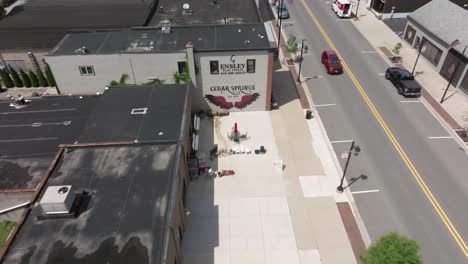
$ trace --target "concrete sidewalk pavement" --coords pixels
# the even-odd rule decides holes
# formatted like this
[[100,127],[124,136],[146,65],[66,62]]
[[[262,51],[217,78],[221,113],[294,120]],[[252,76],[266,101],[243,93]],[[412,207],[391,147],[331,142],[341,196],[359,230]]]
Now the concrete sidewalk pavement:
[[[424,57],[420,56],[416,67],[415,72],[422,72],[415,77],[424,89],[422,96],[446,123],[454,130],[459,130],[464,127],[468,127],[468,96],[462,91],[451,86],[442,104],[439,103],[447,86],[448,81],[444,79]],[[395,45],[400,42],[403,46],[400,51],[400,55],[402,59],[401,65],[408,70],[412,70],[418,54],[417,50],[413,48],[406,42],[398,37],[385,23],[380,20],[370,11],[366,8],[359,8],[358,19],[351,21],[355,26],[376,50],[385,58],[389,65],[394,65],[383,52],[381,48],[385,48],[391,51]]]

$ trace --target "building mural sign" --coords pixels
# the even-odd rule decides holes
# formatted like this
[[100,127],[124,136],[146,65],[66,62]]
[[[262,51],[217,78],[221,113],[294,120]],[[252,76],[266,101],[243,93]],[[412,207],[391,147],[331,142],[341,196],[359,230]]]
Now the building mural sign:
[[246,74],[247,72],[247,64],[246,62],[240,63],[236,62],[235,55],[231,55],[230,59],[230,63],[222,63],[219,65],[220,75],[231,75]]
[[215,56],[211,55],[200,58],[200,64],[202,65],[201,76],[203,91],[203,97],[212,109],[221,109],[231,111],[241,111],[264,110],[266,105],[264,101],[266,89],[267,72],[262,68],[265,63],[266,57],[251,55],[239,55]]
[[256,90],[255,85],[236,85],[210,86],[209,90],[211,94],[206,94],[205,97],[209,102],[223,109],[228,110],[232,108],[243,109],[254,102],[258,99],[260,95]]

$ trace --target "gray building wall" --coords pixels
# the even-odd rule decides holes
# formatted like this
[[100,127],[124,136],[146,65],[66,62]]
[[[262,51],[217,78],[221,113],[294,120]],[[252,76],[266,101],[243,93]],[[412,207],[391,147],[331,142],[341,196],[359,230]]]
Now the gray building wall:
[[[425,4],[432,0],[368,0],[368,5],[366,5],[379,14],[382,19],[397,18],[405,18],[409,14]],[[393,9],[393,14],[392,12]]]
[[[197,89],[202,89],[202,91],[197,91],[198,96],[202,95],[223,96],[227,102],[231,102],[235,105],[228,111],[240,111],[244,110],[251,111],[264,111],[266,107],[268,72],[272,70],[268,63],[269,51],[263,51],[211,52],[199,53],[195,53],[195,62],[199,71],[197,75]],[[248,59],[255,59],[255,73],[247,73],[245,69],[241,71],[237,70],[229,70],[223,71],[220,65],[242,64],[246,65]],[[251,95],[257,97],[251,104],[247,105],[243,108],[236,107],[234,102],[240,102],[243,96],[249,96]],[[219,74],[211,74],[210,69],[210,61],[218,61],[220,68]],[[212,109],[218,110],[223,109],[207,101],[208,106]],[[239,92],[239,85],[241,89]],[[194,107],[201,107],[199,105]]]
[[[157,78],[164,81],[165,84],[169,84],[174,83],[173,74],[178,71],[177,61],[185,61],[185,51],[178,53],[162,53],[130,54],[113,54],[105,55],[101,54],[50,56],[45,57],[46,62],[50,65],[58,86],[62,94],[92,94],[98,92],[103,92],[105,88],[113,80],[119,80],[122,74],[128,74],[127,84],[141,84],[150,81],[150,78]],[[79,66],[93,66],[95,75],[80,75]]]
[[[453,55],[449,54],[448,45],[441,40],[436,36],[430,32],[427,32],[415,23],[414,24],[410,18],[406,26],[403,39],[407,42],[413,47],[416,48],[418,39],[422,41],[424,37],[430,43],[438,48],[442,51],[439,62],[435,66],[431,61],[430,63],[434,66],[435,70],[445,78],[451,79],[447,77],[447,73],[441,73],[441,71],[445,71],[447,67],[447,60],[450,60],[450,64],[453,64]],[[454,79],[452,84],[456,87],[460,87],[462,83],[464,77],[468,70],[467,63],[460,62]],[[424,51],[422,51],[421,58],[426,59],[424,56]],[[409,35],[409,31],[413,32]],[[408,37],[411,36],[411,38]]]
[[[225,97],[226,101],[232,103],[232,107],[226,110],[233,111],[266,111],[268,75],[272,68],[268,61],[269,55],[268,50],[252,51],[198,52],[193,52],[193,58],[185,58],[191,53],[189,47],[188,52],[184,51],[173,53],[152,53],[138,54],[132,53],[103,55],[99,54],[46,56],[46,61],[50,66],[56,80],[59,89],[62,94],[91,94],[104,91],[105,87],[109,85],[112,80],[118,80],[123,73],[128,74],[127,84],[140,84],[148,82],[152,78],[158,78],[168,84],[174,83],[173,74],[178,72],[178,61],[188,62],[191,75],[195,85],[193,89],[192,98],[193,107],[195,110],[208,109],[220,110],[222,108],[206,100],[205,95]],[[95,75],[81,75],[79,66],[93,66]],[[220,74],[210,74],[210,61],[218,61],[220,68]],[[251,59],[255,60],[255,73],[246,73],[247,62]],[[221,67],[228,67],[232,64],[243,65],[243,70],[222,70]],[[239,103],[244,97],[244,101],[250,98],[252,102],[245,104]],[[222,92],[219,87],[225,87]]]

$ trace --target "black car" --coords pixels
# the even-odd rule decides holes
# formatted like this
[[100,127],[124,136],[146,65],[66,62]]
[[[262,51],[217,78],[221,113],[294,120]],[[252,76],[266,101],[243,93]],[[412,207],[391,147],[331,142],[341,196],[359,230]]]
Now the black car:
[[415,79],[413,75],[407,70],[396,67],[391,67],[386,70],[385,78],[393,83],[397,89],[399,94],[406,96],[420,96],[421,91],[421,87]]

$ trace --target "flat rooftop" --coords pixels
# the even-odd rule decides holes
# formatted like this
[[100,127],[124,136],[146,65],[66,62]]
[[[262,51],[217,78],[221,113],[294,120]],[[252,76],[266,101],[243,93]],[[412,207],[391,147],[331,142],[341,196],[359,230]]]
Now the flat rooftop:
[[[146,142],[178,142],[182,128],[183,121],[190,113],[186,101],[189,101],[190,86],[186,84],[180,85],[140,86],[127,86],[110,88],[101,95],[87,96],[57,96],[35,99],[23,109],[16,109],[10,106],[10,101],[0,101],[0,165],[0,190],[7,189],[26,189],[35,188],[55,155],[60,144],[133,141]],[[147,109],[145,114],[137,113],[132,115],[132,109]]]
[[[163,26],[172,22],[173,26],[197,25],[232,24],[246,24],[264,22],[272,19],[261,15],[266,13],[259,11],[267,8],[267,1],[263,0],[258,0],[259,6],[258,8],[255,0],[220,0],[216,1],[210,0],[159,0],[158,4],[158,8],[151,21],[148,26]],[[189,4],[188,10],[183,8],[184,4]]]
[[147,29],[111,31],[107,32],[84,33],[70,34],[66,35],[49,54],[50,56],[69,55],[84,55],[79,50],[85,46],[86,54],[105,54],[128,53],[152,53],[178,51],[185,50],[187,42],[192,42],[193,46],[196,51],[245,50],[255,50],[272,49],[276,46],[273,34],[267,24],[259,23],[255,24],[250,24],[213,26],[193,26],[171,27],[170,33],[163,33],[161,28]]
[[0,50],[25,50],[29,51],[40,50],[48,50],[54,47],[67,33],[75,31],[85,31],[105,29],[121,29],[136,26],[144,26],[146,21],[150,19],[151,13],[151,7],[154,0],[82,0],[78,1],[66,0],[29,0],[24,3],[17,6],[5,17],[0,20]]
[[91,115],[78,140],[79,143],[100,142],[138,141],[139,142],[177,142],[180,137],[184,118],[189,118],[190,112],[186,103],[190,101],[189,94],[191,89],[188,83],[178,85],[142,86],[122,86],[110,88],[104,92]]
[[0,137],[0,176],[0,189],[14,189],[35,188],[56,152],[59,144],[76,142],[93,108],[99,97],[95,96],[54,96],[35,99],[24,108],[16,109],[10,106],[10,101],[0,99],[0,126],[1,130]]
[[76,191],[86,190],[92,194],[86,209],[77,218],[38,220],[42,212],[39,206],[34,206],[15,238],[3,260],[3,264],[56,264],[71,263],[75,264],[110,263],[130,263],[139,264],[160,263],[166,228],[166,215],[170,202],[170,189],[178,163],[176,158],[177,144],[148,145],[109,147],[75,148],[70,152],[64,152],[56,168],[39,196],[39,201],[48,186],[69,185]]

